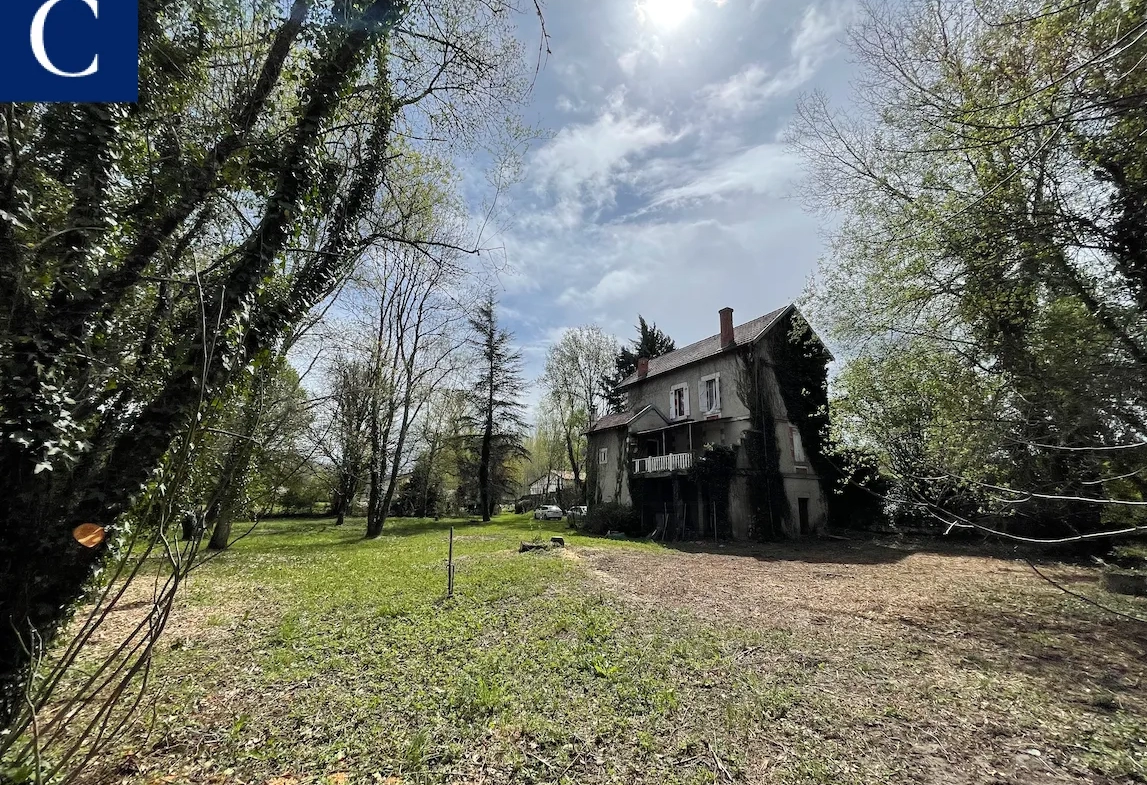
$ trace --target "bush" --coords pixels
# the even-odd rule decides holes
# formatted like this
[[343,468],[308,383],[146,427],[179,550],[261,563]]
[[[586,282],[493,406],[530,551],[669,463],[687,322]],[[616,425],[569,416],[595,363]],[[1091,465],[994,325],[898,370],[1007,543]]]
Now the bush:
[[588,513],[585,517],[579,520],[578,528],[586,533],[593,534],[605,534],[611,531],[619,531],[624,533],[628,536],[642,536],[648,533],[641,530],[640,518],[633,507],[614,502],[608,503],[599,503],[589,508]]

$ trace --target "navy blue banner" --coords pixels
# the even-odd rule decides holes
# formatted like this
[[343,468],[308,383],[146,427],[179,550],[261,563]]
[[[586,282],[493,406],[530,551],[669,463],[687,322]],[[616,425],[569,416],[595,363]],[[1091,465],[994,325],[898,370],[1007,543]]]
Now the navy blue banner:
[[138,100],[138,0],[1,0],[0,5],[0,102],[134,102]]

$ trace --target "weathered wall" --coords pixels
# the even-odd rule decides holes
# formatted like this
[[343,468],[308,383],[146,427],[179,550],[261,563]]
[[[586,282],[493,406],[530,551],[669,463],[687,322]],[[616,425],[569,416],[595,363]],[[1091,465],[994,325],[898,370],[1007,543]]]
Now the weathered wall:
[[[627,433],[626,428],[615,428],[609,430],[590,433],[588,437],[589,459],[595,463],[593,477],[596,487],[596,497],[594,487],[590,489],[589,497],[591,501],[630,503],[630,497],[626,475],[625,461],[629,459],[625,452],[625,440]],[[607,461],[603,464],[599,463],[599,449],[604,447],[607,451]]]
[[668,417],[670,413],[670,391],[674,385],[688,383],[690,417],[695,420],[700,419],[700,382],[703,377],[716,373],[721,375],[721,416],[727,418],[748,416],[748,411],[736,394],[736,382],[738,367],[735,348],[689,366],[664,373],[636,383],[628,389],[629,410],[637,411],[647,404],[653,404]]

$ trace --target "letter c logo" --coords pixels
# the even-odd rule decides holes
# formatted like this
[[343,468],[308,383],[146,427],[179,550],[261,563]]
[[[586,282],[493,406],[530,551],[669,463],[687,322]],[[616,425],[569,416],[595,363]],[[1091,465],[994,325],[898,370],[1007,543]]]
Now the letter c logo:
[[[98,71],[99,55],[95,55],[91,64],[87,69],[81,72],[66,72],[59,69],[54,65],[48,56],[45,45],[44,30],[48,15],[61,0],[46,0],[34,16],[31,28],[31,43],[33,52],[37,60],[44,69],[59,77],[76,78],[91,76]],[[91,10],[94,16],[98,19],[98,0],[82,0]]]

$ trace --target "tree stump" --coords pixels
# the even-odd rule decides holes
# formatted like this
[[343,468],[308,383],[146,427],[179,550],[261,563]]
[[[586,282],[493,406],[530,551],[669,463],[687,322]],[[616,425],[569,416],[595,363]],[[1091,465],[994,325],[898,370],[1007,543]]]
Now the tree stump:
[[1106,570],[1101,575],[1100,583],[1102,588],[1108,592],[1128,595],[1147,596],[1147,573],[1141,572],[1121,570]]

